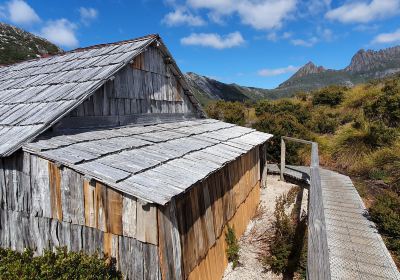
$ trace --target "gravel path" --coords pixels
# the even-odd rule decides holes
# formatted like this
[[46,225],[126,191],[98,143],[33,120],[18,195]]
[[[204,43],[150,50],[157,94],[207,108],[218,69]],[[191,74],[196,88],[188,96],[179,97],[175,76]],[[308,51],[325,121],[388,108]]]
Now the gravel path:
[[[265,272],[258,258],[260,248],[264,243],[257,239],[266,232],[272,233],[272,223],[274,218],[273,214],[275,209],[275,199],[280,195],[287,192],[296,185],[286,182],[279,181],[279,176],[272,175],[268,175],[267,182],[267,188],[261,190],[260,204],[262,209],[249,224],[244,234],[239,242],[240,246],[240,265],[233,270],[230,263],[225,271],[223,279],[226,280],[233,280],[278,279],[283,279],[282,275],[277,275],[270,272]],[[287,209],[288,213],[290,213],[291,209]]]

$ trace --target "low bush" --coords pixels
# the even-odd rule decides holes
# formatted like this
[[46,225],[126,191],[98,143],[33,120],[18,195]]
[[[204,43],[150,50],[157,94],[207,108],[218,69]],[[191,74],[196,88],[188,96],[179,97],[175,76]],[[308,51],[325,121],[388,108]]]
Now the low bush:
[[237,102],[230,102],[218,101],[209,103],[205,109],[206,113],[208,117],[239,125],[245,125],[245,115],[246,109],[243,103]]
[[271,243],[269,255],[265,256],[262,261],[264,266],[269,269],[275,273],[281,273],[285,272],[288,266],[289,260],[289,256],[292,250],[295,228],[293,223],[289,216],[285,213],[286,197],[282,195],[276,199],[276,205],[274,213],[275,220],[274,223],[274,235],[273,239]]
[[89,280],[102,279],[122,279],[121,273],[116,270],[115,260],[107,257],[100,257],[97,255],[88,256],[82,252],[67,252],[67,248],[58,248],[55,252],[49,251],[45,251],[43,255],[34,257],[32,250],[28,249],[21,253],[8,249],[0,248],[0,279],[77,279],[85,279]]
[[236,235],[233,227],[230,227],[228,224],[227,230],[225,234],[225,240],[227,244],[226,254],[229,262],[232,262],[232,269],[235,269],[239,263],[239,251],[240,249]]
[[[268,159],[274,162],[278,162],[280,158],[280,142],[281,136],[288,136],[305,139],[309,139],[311,137],[307,128],[299,122],[294,116],[283,113],[279,113],[277,114],[265,114],[261,117],[253,124],[253,128],[257,129],[257,130],[273,134],[274,136],[267,146],[267,153]],[[298,154],[300,145],[296,143],[288,143],[286,146],[286,154],[287,162],[291,164],[300,164],[302,163],[301,159]]]
[[376,99],[370,102],[366,103],[363,107],[365,114],[369,120],[382,122],[387,126],[395,128],[400,126],[400,79],[393,79],[386,82],[381,92]]
[[339,86],[330,86],[319,90],[313,93],[312,104],[315,105],[321,105],[336,106],[340,104],[341,104],[344,99],[344,95],[346,88]]
[[317,110],[317,111],[313,113],[311,120],[307,123],[307,127],[311,129],[313,132],[323,134],[333,134],[339,126],[340,122],[337,114],[332,112],[325,112],[325,110]]
[[270,270],[275,273],[281,273],[284,275],[284,279],[298,279],[293,276],[298,275],[301,279],[305,279],[307,245],[307,238],[306,234],[307,230],[306,220],[305,219],[296,224],[296,222],[299,209],[294,207],[290,216],[285,213],[285,209],[294,203],[300,189],[295,187],[290,190],[287,195],[282,195],[277,198],[274,214],[275,219],[273,224],[274,230],[274,234],[272,239],[270,242],[269,251],[267,254],[263,254],[261,261],[266,270]]
[[311,118],[310,109],[305,103],[293,100],[285,99],[273,101],[263,100],[258,102],[255,107],[256,116],[261,117],[265,114],[270,115],[276,115],[278,114],[296,118],[297,122],[303,125]]
[[370,214],[372,219],[377,225],[381,233],[386,236],[385,240],[387,245],[390,250],[395,253],[396,258],[400,260],[400,196],[392,192],[388,191],[382,191],[382,193],[378,195],[376,200],[373,204],[370,209]]

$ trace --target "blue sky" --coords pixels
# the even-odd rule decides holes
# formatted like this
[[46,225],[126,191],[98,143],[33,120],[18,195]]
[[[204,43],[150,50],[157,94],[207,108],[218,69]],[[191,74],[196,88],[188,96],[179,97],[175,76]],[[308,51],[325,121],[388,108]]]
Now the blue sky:
[[268,88],[275,87],[292,75],[299,67],[310,61],[328,68],[337,69],[345,67],[358,49],[379,49],[400,44],[400,0],[359,0],[355,1],[307,0],[132,0],[71,0],[65,1],[43,0],[9,0],[0,2],[0,21],[10,23],[46,38],[67,50],[84,46],[127,39],[159,32],[183,71],[191,71],[230,83]]

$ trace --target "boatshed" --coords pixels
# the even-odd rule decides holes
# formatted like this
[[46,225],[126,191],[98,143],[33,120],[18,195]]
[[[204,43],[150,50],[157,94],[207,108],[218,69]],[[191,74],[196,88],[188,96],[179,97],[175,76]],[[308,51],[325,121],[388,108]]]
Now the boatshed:
[[126,279],[220,279],[227,264],[224,232],[228,225],[233,226],[238,236],[242,234],[258,205],[266,158],[266,142],[272,135],[206,118],[171,55],[157,34],[131,40],[79,49],[51,57],[37,59],[0,68],[0,246],[20,250],[30,246],[38,255],[44,250],[64,246],[70,250],[106,254],[115,258],[118,266]]

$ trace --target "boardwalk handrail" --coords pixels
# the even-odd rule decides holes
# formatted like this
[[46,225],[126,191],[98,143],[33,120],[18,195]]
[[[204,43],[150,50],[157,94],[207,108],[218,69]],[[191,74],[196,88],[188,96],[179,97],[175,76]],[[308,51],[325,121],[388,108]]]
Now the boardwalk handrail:
[[314,280],[314,279],[319,280],[331,279],[330,270],[328,245],[322,195],[321,182],[319,167],[318,144],[315,142],[289,137],[282,136],[281,139],[281,163],[280,170],[281,180],[284,180],[283,174],[285,167],[285,157],[286,149],[285,140],[295,142],[311,145],[310,183],[309,195],[308,218],[308,241],[307,264],[307,279]]

